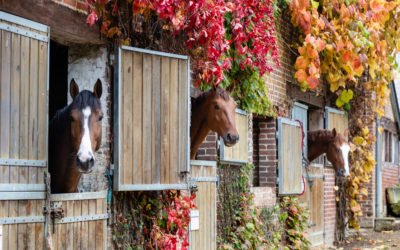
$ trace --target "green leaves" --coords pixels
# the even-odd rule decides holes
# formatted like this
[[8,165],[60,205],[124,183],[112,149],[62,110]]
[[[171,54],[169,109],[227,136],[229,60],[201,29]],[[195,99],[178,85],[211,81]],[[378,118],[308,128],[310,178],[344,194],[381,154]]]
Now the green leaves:
[[349,108],[349,103],[353,98],[354,92],[350,89],[347,90],[343,90],[340,94],[336,101],[336,106],[340,108],[341,107],[346,106],[343,108]]
[[256,71],[247,67],[242,69],[234,62],[231,70],[225,73],[225,78],[222,84],[223,87],[231,90],[231,94],[234,99],[238,101],[238,107],[249,112],[254,113],[259,115],[270,116],[274,117],[275,115],[273,108],[268,96],[268,88],[265,83],[264,79],[259,75],[258,71]]

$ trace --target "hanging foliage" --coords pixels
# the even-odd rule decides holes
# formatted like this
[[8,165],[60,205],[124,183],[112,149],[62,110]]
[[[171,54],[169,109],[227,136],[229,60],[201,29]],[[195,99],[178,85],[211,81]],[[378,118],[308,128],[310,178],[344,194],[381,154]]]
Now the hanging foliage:
[[[120,6],[130,5],[132,12],[132,18],[136,15],[142,15],[146,18],[154,11],[160,20],[164,21],[163,29],[171,30],[175,34],[184,34],[187,47],[192,56],[196,58],[196,64],[198,68],[198,75],[196,79],[198,84],[203,83],[218,85],[223,79],[223,71],[230,69],[233,58],[224,53],[233,45],[240,59],[241,67],[247,66],[258,70],[261,74],[272,71],[271,60],[278,64],[278,51],[276,46],[272,2],[265,0],[261,1],[219,0],[208,1],[204,0],[196,1],[174,0],[119,0],[87,0],[87,5],[90,13],[87,18],[87,23],[92,26],[99,20],[101,27],[101,32],[110,38],[117,38],[124,43],[132,39],[126,25],[119,22],[118,18],[121,14]],[[224,27],[225,15],[229,16],[230,21],[228,27]],[[226,28],[233,31],[230,35],[226,36]]]
[[[156,15],[156,21],[148,28],[154,30],[157,26],[163,31],[169,31],[176,39],[180,39],[185,46],[185,53],[189,53],[192,59],[192,66],[196,86],[204,85],[213,86],[219,85],[223,80],[237,76],[238,71],[233,65],[238,65],[239,69],[248,71],[241,78],[248,82],[256,77],[261,79],[264,74],[273,70],[274,66],[279,66],[278,53],[275,36],[274,10],[272,0],[255,1],[251,0],[202,0],[196,1],[172,0],[86,0],[89,13],[87,19],[89,26],[98,23],[101,27],[101,32],[108,38],[118,40],[120,43],[130,45],[132,41],[139,38],[133,30],[140,29],[134,25],[139,20],[146,20],[153,19]],[[266,99],[268,93],[266,87],[255,83],[256,97],[252,96],[247,91],[236,95],[243,97],[244,108],[248,111],[266,115],[271,113],[272,107]],[[242,83],[235,81],[225,82],[225,86],[230,85],[232,89],[238,91],[244,88],[235,88]],[[257,106],[258,101],[261,105]],[[166,37],[164,32],[162,36]]]
[[369,183],[375,164],[372,148],[375,139],[368,127],[372,125],[374,113],[381,117],[384,113],[384,106],[389,93],[388,85],[393,79],[393,71],[397,66],[393,56],[400,50],[400,1],[373,0],[369,1],[361,0],[336,0],[330,1],[294,0],[290,2],[291,21],[300,31],[298,50],[299,54],[295,64],[295,77],[304,90],[322,88],[322,84],[326,83],[329,89],[337,95],[336,106],[350,111],[350,124],[352,143],[351,163],[352,167],[348,191],[351,216],[349,223],[355,228],[359,227],[357,220],[363,213],[359,202],[359,198],[368,194],[365,184]]
[[377,104],[374,111],[383,116],[383,106],[389,91],[387,86],[393,79],[393,70],[395,66],[394,53],[400,50],[400,42],[398,38],[400,34],[400,20],[399,15],[400,1],[374,0],[370,1],[360,0],[341,0],[327,1],[293,0],[290,5],[290,9],[292,16],[292,22],[301,32],[300,43],[298,49],[299,54],[295,64],[296,72],[295,77],[303,89],[316,89],[325,78],[331,91],[336,92],[339,97],[337,103],[339,107],[348,105],[353,96],[348,93],[343,96],[342,91],[357,85],[359,78],[366,73],[371,80],[370,84],[363,86],[376,94]]

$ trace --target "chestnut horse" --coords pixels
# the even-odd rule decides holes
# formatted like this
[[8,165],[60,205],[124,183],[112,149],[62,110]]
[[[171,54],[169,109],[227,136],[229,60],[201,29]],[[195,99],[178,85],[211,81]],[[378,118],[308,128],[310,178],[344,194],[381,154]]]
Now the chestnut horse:
[[191,126],[190,131],[191,148],[190,149],[190,158],[194,160],[198,149],[210,131],[217,132],[218,136],[222,137],[225,145],[229,147],[235,145],[239,140],[239,135],[237,131],[235,121],[236,111],[236,104],[232,97],[223,89],[219,88],[214,88],[209,91],[202,93],[192,104]]
[[350,149],[348,142],[348,129],[342,134],[336,132],[336,128],[331,131],[327,130],[323,130],[313,131],[308,132],[308,159],[310,163],[312,161],[324,153],[326,154],[327,158],[332,164],[338,176],[348,176],[350,173],[348,156]]
[[82,174],[91,172],[95,162],[94,152],[99,149],[101,142],[102,129],[101,122],[103,115],[101,108],[100,98],[102,93],[102,85],[99,78],[95,84],[93,92],[86,90],[79,92],[79,88],[73,78],[70,83],[70,94],[73,100],[71,104],[62,109],[57,112],[50,122],[49,129],[49,171],[51,175],[51,191],[54,193],[67,193],[76,192],[78,184]]

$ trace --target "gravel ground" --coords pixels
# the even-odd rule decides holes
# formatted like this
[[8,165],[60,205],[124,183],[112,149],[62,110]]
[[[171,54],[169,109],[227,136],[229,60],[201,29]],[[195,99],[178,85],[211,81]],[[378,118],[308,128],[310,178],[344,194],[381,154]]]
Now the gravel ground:
[[322,248],[328,250],[332,249],[341,250],[400,250],[400,231],[392,231],[376,232],[371,229],[361,229],[358,233],[354,232],[350,232],[350,235],[346,243],[339,247],[333,248]]

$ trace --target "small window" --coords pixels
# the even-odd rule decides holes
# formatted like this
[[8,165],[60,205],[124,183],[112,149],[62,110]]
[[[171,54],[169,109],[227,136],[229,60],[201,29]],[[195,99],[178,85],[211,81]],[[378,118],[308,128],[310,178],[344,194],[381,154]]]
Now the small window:
[[393,134],[390,132],[386,130],[385,130],[383,134],[383,141],[382,146],[383,146],[382,150],[383,160],[385,162],[394,162],[394,151],[393,138]]

